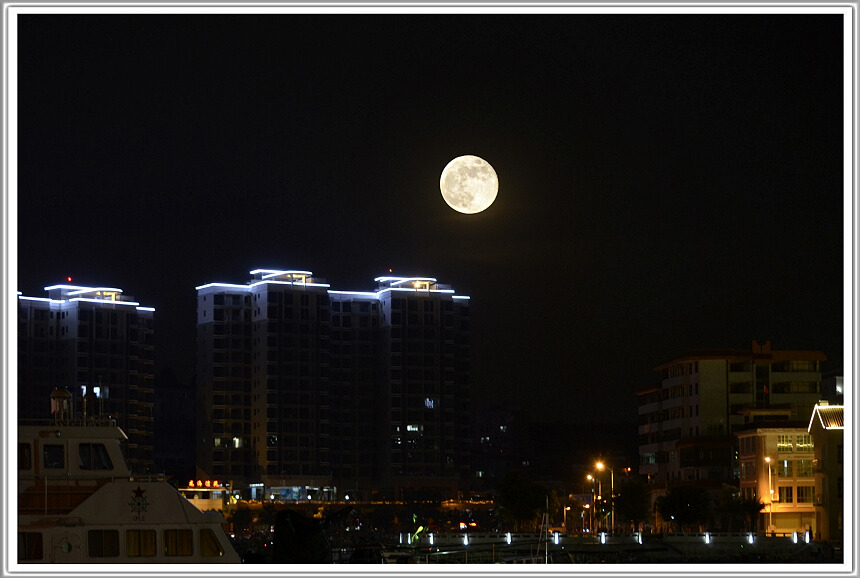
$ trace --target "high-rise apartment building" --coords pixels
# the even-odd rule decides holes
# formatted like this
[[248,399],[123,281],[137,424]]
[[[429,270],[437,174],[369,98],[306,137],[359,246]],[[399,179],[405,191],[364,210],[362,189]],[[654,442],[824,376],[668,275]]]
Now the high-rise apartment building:
[[736,427],[749,423],[778,420],[806,420],[819,398],[821,389],[821,363],[828,358],[822,351],[781,351],[772,349],[769,341],[762,344],[753,341],[750,350],[697,350],[657,366],[662,378],[659,385],[639,390],[639,473],[648,476],[654,484],[664,484],[676,481],[710,480],[716,484],[737,479],[737,463],[734,459],[737,443],[733,434]]
[[210,283],[197,287],[199,420],[198,466],[209,476],[230,481],[235,489],[263,486],[266,492],[285,499],[330,498],[337,494],[370,497],[371,491],[399,492],[426,487],[453,489],[469,474],[469,299],[429,277],[378,277],[375,291],[337,291],[308,271],[257,269],[246,284]]
[[50,393],[57,388],[66,389],[72,396],[77,417],[81,415],[83,395],[94,394],[97,407],[86,410],[112,416],[129,437],[125,449],[130,468],[135,473],[151,473],[153,464],[153,419],[155,356],[154,337],[154,308],[142,306],[117,288],[68,285],[45,286],[48,298],[18,295],[18,418],[29,420],[47,420],[51,418]]

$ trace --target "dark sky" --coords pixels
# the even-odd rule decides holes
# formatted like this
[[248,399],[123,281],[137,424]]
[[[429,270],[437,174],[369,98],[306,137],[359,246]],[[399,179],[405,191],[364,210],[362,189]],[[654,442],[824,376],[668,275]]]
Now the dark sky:
[[[159,368],[173,367],[183,381],[191,379],[194,361],[195,286],[214,281],[245,283],[252,268],[308,269],[338,289],[365,290],[383,273],[431,276],[472,297],[473,380],[480,400],[509,401],[552,420],[608,422],[636,420],[634,391],[655,380],[654,365],[700,346],[748,348],[752,340],[771,340],[775,349],[821,349],[833,360],[824,370],[841,368],[843,341],[842,32],[840,15],[497,15],[486,12],[475,15],[40,15],[19,17],[18,289],[31,296],[71,275],[75,284],[115,286],[156,310]],[[483,213],[465,216],[450,209],[439,193],[439,174],[452,157],[475,154],[491,162],[501,180],[497,201]]]

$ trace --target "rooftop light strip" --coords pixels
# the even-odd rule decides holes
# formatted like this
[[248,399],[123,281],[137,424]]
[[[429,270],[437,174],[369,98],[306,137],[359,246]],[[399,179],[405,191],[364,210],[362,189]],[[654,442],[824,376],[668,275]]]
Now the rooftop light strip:
[[97,299],[76,297],[76,298],[69,299],[69,302],[75,302],[75,301],[96,303],[99,304],[122,305],[139,306],[139,302],[129,301],[117,301],[101,299]]
[[269,274],[266,276],[271,276],[275,275],[284,274],[295,273],[308,275],[312,275],[312,272],[308,271],[298,270],[286,270],[264,269],[256,269],[249,272],[250,275],[259,274]]
[[438,281],[434,278],[426,277],[410,277],[388,276],[384,276],[375,278],[374,281],[378,282],[389,281],[396,281],[399,283],[410,281],[427,281],[434,282]]
[[139,306],[135,308],[139,311],[143,311],[154,312],[155,310],[155,308],[151,307],[147,307]]
[[111,292],[122,293],[122,290],[118,288],[100,287],[93,287],[91,288],[85,288],[75,291],[70,292],[69,295],[74,295],[87,293],[94,292]]
[[308,271],[292,270],[286,271],[275,271],[265,275],[263,275],[263,279],[285,275],[301,275],[312,276],[312,272]]
[[24,296],[19,293],[18,298],[22,300],[37,301],[41,302],[56,303],[63,303],[65,300],[54,300],[49,298],[35,297]]
[[439,293],[443,293],[452,294],[456,292],[454,290],[446,289],[425,289],[415,288],[393,287],[388,287],[379,291],[399,291],[404,292]]
[[225,283],[210,283],[195,287],[195,290],[199,291],[204,289],[217,287],[224,288],[236,289],[245,291],[249,291],[250,287],[247,285],[241,285]]
[[254,287],[263,284],[270,284],[289,285],[302,286],[325,287],[330,287],[330,284],[324,283],[297,282],[289,281],[262,280],[250,284],[249,287]]
[[62,284],[60,285],[56,285],[45,287],[43,289],[47,291],[57,289],[88,290],[92,290],[96,288],[83,286],[69,285]]
[[331,290],[331,289],[327,292],[330,294],[342,295],[355,296],[379,298],[380,292],[351,291],[341,290]]

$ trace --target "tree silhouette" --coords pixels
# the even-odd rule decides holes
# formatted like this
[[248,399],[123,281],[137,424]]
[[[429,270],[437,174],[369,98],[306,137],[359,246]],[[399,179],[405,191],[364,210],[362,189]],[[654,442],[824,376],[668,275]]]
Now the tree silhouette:
[[642,482],[633,478],[626,477],[621,479],[615,495],[616,524],[631,523],[635,528],[641,522],[648,520],[650,517],[650,499],[647,486]]
[[499,496],[499,503],[503,510],[505,517],[514,523],[515,531],[519,531],[520,524],[526,524],[534,528],[540,515],[547,506],[547,500],[548,492],[544,487],[525,477],[518,471],[508,471],[496,485]]
[[666,523],[676,530],[687,531],[694,526],[701,525],[707,520],[710,508],[710,501],[706,490],[700,486],[683,485],[670,488],[665,495],[658,498],[656,505],[658,511]]

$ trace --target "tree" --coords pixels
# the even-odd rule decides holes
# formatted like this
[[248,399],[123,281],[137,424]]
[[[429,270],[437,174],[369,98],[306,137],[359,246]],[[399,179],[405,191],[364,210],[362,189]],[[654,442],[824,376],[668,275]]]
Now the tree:
[[717,501],[720,519],[727,518],[728,522],[727,527],[727,531],[731,532],[734,520],[739,519],[746,524],[747,531],[751,531],[758,515],[764,507],[763,503],[754,498],[750,498],[742,497],[738,488],[724,483]]
[[739,499],[739,509],[746,519],[748,531],[752,531],[755,525],[755,521],[759,514],[765,507],[764,503],[754,498],[743,497]]
[[650,517],[650,498],[647,486],[641,481],[634,478],[626,477],[621,479],[615,497],[615,504],[616,520],[617,524],[629,523],[636,527],[642,522],[647,521]]
[[519,531],[520,523],[536,526],[537,520],[547,506],[548,493],[544,487],[526,478],[518,471],[509,471],[499,481],[496,488],[498,492],[500,505],[503,509],[504,514],[515,526],[515,531]]
[[238,534],[241,534],[251,528],[252,516],[250,509],[246,507],[238,507],[233,513],[232,517],[233,531]]
[[664,521],[676,530],[687,531],[690,527],[702,524],[707,520],[710,508],[710,501],[706,490],[698,486],[684,485],[671,487],[665,495],[658,498],[656,503],[657,509]]

